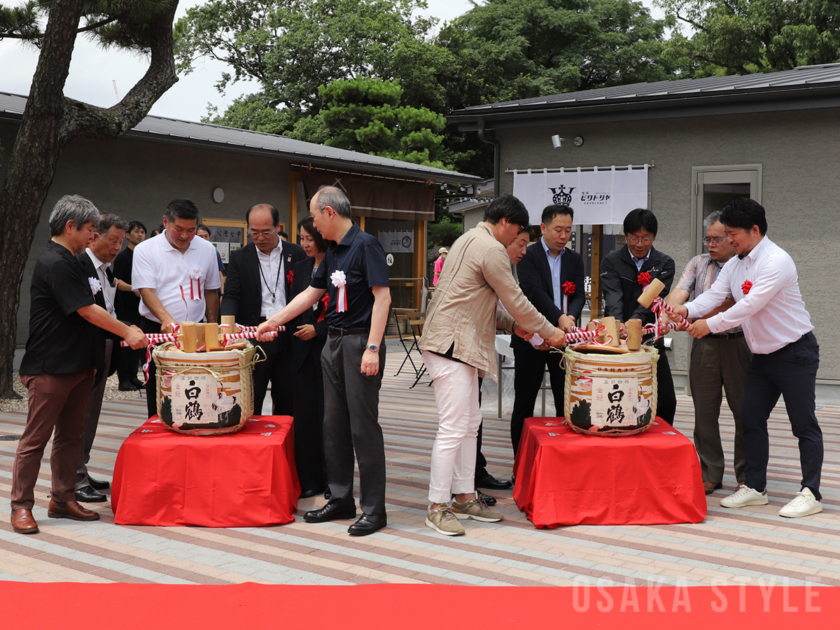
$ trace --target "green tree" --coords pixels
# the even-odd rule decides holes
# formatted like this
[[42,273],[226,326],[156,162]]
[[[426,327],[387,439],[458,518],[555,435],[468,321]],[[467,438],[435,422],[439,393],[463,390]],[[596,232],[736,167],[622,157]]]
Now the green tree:
[[326,145],[439,168],[448,168],[438,158],[446,122],[444,117],[425,108],[403,106],[403,91],[398,81],[385,81],[369,78],[359,78],[351,80],[340,80],[319,88],[325,107],[320,114],[328,137]]
[[450,74],[447,89],[449,105],[466,106],[501,100],[510,100],[631,83],[671,79],[670,65],[663,59],[665,21],[654,19],[641,3],[630,0],[487,0],[444,28],[437,41],[453,53],[458,64]]
[[687,33],[677,30],[669,42],[667,53],[674,62],[683,66],[695,77],[790,70],[798,66],[840,62],[840,4],[835,0],[657,0],[657,4],[686,27]]
[[[40,53],[23,117],[8,158],[0,190],[0,265],[7,280],[0,285],[0,397],[13,397],[12,375],[21,282],[34,235],[62,150],[75,137],[114,138],[130,130],[142,120],[156,101],[177,81],[174,62],[172,27],[178,0],[31,0],[15,8],[0,5],[0,39],[18,39],[36,46]],[[63,92],[76,39],[79,33],[85,33],[105,46],[127,49],[149,55],[149,70],[119,103],[107,109],[66,98]]]
[[203,5],[191,8],[176,26],[178,70],[189,73],[198,57],[210,57],[227,63],[233,72],[223,74],[216,86],[222,91],[234,81],[250,80],[257,83],[259,96],[269,107],[291,110],[287,124],[301,116],[318,114],[323,104],[319,87],[340,80],[368,77],[386,80],[400,79],[406,106],[444,106],[444,92],[435,80],[435,70],[441,61],[439,53],[427,38],[436,20],[417,15],[416,10],[427,8],[424,0],[218,0],[211,0]]

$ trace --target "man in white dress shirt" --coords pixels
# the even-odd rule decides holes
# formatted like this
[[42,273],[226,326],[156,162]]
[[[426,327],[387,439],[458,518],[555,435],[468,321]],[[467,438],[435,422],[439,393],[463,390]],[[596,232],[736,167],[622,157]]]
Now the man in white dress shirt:
[[794,435],[798,438],[802,473],[801,491],[778,513],[786,517],[803,517],[821,512],[820,476],[823,459],[823,438],[815,413],[815,383],[819,362],[819,349],[810,319],[800,292],[795,264],[789,255],[766,237],[767,225],[764,208],[751,199],[737,199],[724,208],[720,220],[737,255],[724,266],[713,286],[692,302],[675,309],[688,318],[702,318],[716,308],[730,295],[735,299],[735,306],[708,319],[697,319],[688,330],[697,339],[712,333],[719,333],[741,325],[753,357],[746,379],[742,415],[746,456],[746,481],[735,493],[721,500],[722,507],[735,508],[767,504],[766,473],[769,455],[768,419],[780,396],[784,396],[787,412]]
[[[307,257],[301,246],[279,239],[280,217],[278,210],[270,204],[257,204],[247,211],[245,216],[252,243],[231,253],[221,314],[235,316],[237,323],[246,326],[257,326],[284,308],[290,299],[294,265]],[[254,371],[254,399],[255,413],[261,413],[269,382],[271,386],[273,415],[293,415],[294,392],[291,339],[294,328],[290,326],[287,331],[279,331],[276,339],[266,342],[258,342],[267,359],[256,364]]]
[[[144,333],[172,333],[171,324],[186,321],[201,322],[205,317],[208,322],[218,322],[220,281],[215,246],[200,238],[194,238],[199,221],[199,210],[192,201],[177,198],[168,205],[163,218],[164,232],[137,245],[134,251],[132,271],[132,287],[141,293],[140,326]],[[156,373],[154,361],[150,361],[146,387],[148,416],[156,415]]]
[[[88,395],[74,494],[77,502],[105,502],[108,496],[99,491],[109,488],[110,482],[90,477],[87,467],[96,433],[108,376],[112,373],[118,360],[119,350],[114,344],[119,343],[120,338],[99,328],[100,341],[104,349],[105,368],[97,373],[92,387]],[[109,268],[114,259],[120,251],[128,226],[126,222],[114,214],[100,214],[97,230],[89,246],[76,257],[89,279],[96,303],[106,310],[111,317],[116,317],[115,303],[117,299],[117,291],[113,284],[114,277]],[[92,280],[98,281],[98,288]]]

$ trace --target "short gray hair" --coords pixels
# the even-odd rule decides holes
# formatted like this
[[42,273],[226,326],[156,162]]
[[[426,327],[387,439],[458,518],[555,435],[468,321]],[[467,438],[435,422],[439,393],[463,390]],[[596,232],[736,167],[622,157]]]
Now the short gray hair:
[[101,236],[108,232],[111,227],[117,227],[117,229],[127,232],[128,230],[128,223],[115,214],[111,213],[105,213],[100,215],[97,230]]
[[49,219],[50,230],[53,237],[63,235],[67,221],[72,222],[76,228],[80,229],[89,222],[97,223],[100,217],[100,213],[91,201],[77,195],[64,195],[57,203],[51,213]]
[[703,224],[705,229],[706,228],[715,223],[721,222],[721,215],[722,215],[721,211],[714,211],[708,215],[705,219]]
[[324,186],[317,191],[316,195],[318,208],[321,212],[328,206],[334,209],[338,215],[347,218],[352,218],[350,201],[344,192],[339,188],[332,186]]

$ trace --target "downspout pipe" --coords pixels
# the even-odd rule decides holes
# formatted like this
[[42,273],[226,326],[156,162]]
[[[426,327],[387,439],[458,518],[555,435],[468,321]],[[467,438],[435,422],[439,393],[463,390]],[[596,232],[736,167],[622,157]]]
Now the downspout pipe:
[[494,198],[500,197],[501,175],[501,146],[499,140],[494,137],[489,137],[486,132],[484,119],[477,119],[478,137],[482,142],[494,145],[494,165],[493,169],[494,177]]

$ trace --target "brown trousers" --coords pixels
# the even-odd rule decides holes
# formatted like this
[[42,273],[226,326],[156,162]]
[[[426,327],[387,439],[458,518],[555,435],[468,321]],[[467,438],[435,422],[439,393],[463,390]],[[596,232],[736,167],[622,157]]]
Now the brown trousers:
[[741,481],[745,479],[746,460],[743,439],[742,412],[745,380],[752,356],[744,338],[716,338],[708,336],[693,342],[689,375],[695,411],[694,443],[700,459],[703,480],[716,484],[723,481],[725,462],[719,427],[719,418],[722,401],[722,389],[725,393],[728,405],[734,416],[735,428],[734,453],[734,468],[736,480]]
[[55,429],[50,459],[52,478],[52,498],[59,503],[74,500],[74,487],[88,397],[94,378],[94,369],[63,374],[21,375],[21,381],[28,390],[29,407],[27,421],[17,449],[14,465],[11,495],[11,509],[32,509],[34,502],[34,492],[45,447]]

